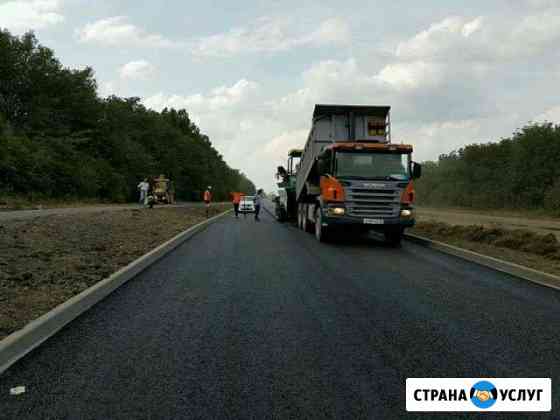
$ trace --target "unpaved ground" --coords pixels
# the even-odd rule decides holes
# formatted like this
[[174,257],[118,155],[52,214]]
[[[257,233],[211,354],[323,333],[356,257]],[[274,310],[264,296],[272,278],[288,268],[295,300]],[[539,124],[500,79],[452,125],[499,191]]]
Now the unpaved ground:
[[555,235],[551,233],[542,234],[535,231],[524,229],[505,229],[497,227],[489,227],[481,225],[452,225],[441,222],[420,222],[409,232],[415,234],[477,252],[481,254],[498,258],[535,269],[560,276],[560,243]]
[[[104,211],[46,216],[23,220],[0,221],[0,338],[13,332],[54,307],[106,277],[185,229],[205,219],[205,208],[180,208],[137,209],[117,211]],[[212,214],[217,214],[227,208],[222,205],[215,205],[211,210]]]
[[417,208],[417,214],[419,222],[428,222],[430,221],[446,223],[452,225],[480,225],[491,228],[514,229],[523,229],[542,234],[553,233],[560,241],[560,218],[543,217],[533,214],[522,215],[521,213],[495,211],[481,211],[466,209],[446,209],[424,208]]
[[[70,215],[96,212],[140,209],[144,209],[144,206],[134,203],[130,203],[128,204],[120,205],[116,204],[108,205],[99,204],[95,205],[85,205],[74,207],[60,207],[36,209],[18,210],[0,210],[0,223],[10,220],[32,219],[40,216],[63,215]],[[158,205],[154,208],[198,207],[202,207],[205,205],[201,202],[180,202],[172,205]],[[226,203],[216,203],[218,206]]]

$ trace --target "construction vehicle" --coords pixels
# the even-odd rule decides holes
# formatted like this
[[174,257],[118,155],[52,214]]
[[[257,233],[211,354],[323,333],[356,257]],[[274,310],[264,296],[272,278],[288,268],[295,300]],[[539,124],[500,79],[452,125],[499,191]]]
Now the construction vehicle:
[[174,183],[162,174],[158,177],[153,179],[151,186],[151,195],[153,199],[153,204],[173,204],[175,201],[175,194]]
[[275,199],[275,216],[278,221],[283,222],[290,219],[294,219],[297,213],[297,207],[295,198],[296,190],[296,174],[303,151],[300,149],[294,149],[289,151],[288,156],[287,168],[280,166],[277,171],[276,177],[279,179],[278,186],[278,195]]
[[421,176],[421,165],[411,160],[413,149],[411,145],[391,143],[390,106],[315,105],[311,128],[296,176],[295,201],[298,227],[306,231],[313,231],[319,241],[327,241],[335,230],[358,232],[374,230],[384,234],[386,241],[395,245],[399,244],[406,227],[412,227],[415,222],[413,205],[415,196],[413,180]]

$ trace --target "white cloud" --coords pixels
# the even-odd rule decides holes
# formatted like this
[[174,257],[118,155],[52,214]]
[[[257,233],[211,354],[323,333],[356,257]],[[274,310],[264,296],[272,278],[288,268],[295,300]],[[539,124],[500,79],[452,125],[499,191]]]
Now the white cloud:
[[548,109],[541,114],[535,117],[533,121],[540,122],[546,121],[553,122],[559,124],[560,124],[560,105],[556,106]]
[[139,60],[135,61],[132,61],[122,66],[119,70],[119,74],[122,79],[137,80],[148,80],[155,74],[156,70],[155,66],[145,60]]
[[114,82],[100,82],[98,86],[98,94],[102,97],[106,97],[115,94],[116,90]]
[[348,41],[350,36],[348,25],[342,19],[336,18],[328,19],[320,23],[318,29],[304,33],[298,31],[291,18],[277,18],[261,17],[252,25],[235,28],[225,32],[199,38],[193,42],[192,53],[199,57],[226,57],[244,53],[255,53],[285,51],[296,47],[343,43]]
[[443,74],[444,70],[442,66],[436,63],[419,61],[413,61],[415,62],[389,64],[382,69],[376,77],[379,80],[398,90],[414,89],[435,86],[444,78]]
[[210,138],[212,142],[220,151],[231,166],[241,168],[257,184],[269,190],[272,184],[275,166],[285,161],[286,152],[283,147],[297,146],[301,141],[300,137],[304,132],[285,130],[292,125],[285,120],[280,120],[262,94],[260,85],[244,78],[233,84],[220,86],[203,93],[196,93],[187,95],[167,94],[159,93],[143,100],[147,107],[161,111],[164,107],[185,108],[188,112],[190,117]]
[[31,30],[38,30],[64,22],[64,16],[60,13],[61,5],[60,0],[13,0],[0,4],[0,28],[6,28],[18,34]]
[[430,160],[436,159],[438,155],[445,151],[447,152],[458,149],[467,143],[480,142],[482,139],[484,119],[468,119],[466,120],[444,121],[437,121],[426,124],[413,124],[409,126],[406,123],[401,126],[397,125],[397,130],[395,134],[395,140],[413,143],[415,151],[415,159],[419,161]]
[[295,130],[282,133],[272,138],[269,142],[264,145],[263,150],[265,154],[276,161],[281,161],[286,159],[288,151],[294,148],[303,148],[302,140],[307,138],[308,130],[302,129],[300,130]]
[[505,52],[510,54],[523,53],[527,55],[533,55],[545,52],[550,48],[557,48],[557,45],[560,40],[560,8],[545,10],[535,15],[529,15],[522,19],[520,23],[514,27],[504,48]]
[[[414,144],[416,160],[436,159],[439,154],[448,152],[469,143],[499,139],[523,124],[524,118],[509,112],[489,111],[486,102],[493,103],[495,99],[486,92],[493,79],[481,79],[468,68],[459,73],[449,74],[445,69],[434,71],[437,77],[430,75],[431,67],[415,66],[415,62],[401,63],[395,58],[394,69],[397,64],[410,64],[418,73],[407,74],[408,69],[390,73],[388,64],[380,69],[372,68],[368,63],[351,58],[343,61],[327,60],[315,63],[302,73],[300,86],[292,92],[276,97],[264,96],[264,88],[244,78],[232,85],[218,87],[207,92],[187,95],[167,95],[160,93],[144,100],[146,106],[159,110],[165,107],[186,108],[192,118],[218,148],[230,165],[240,168],[259,186],[269,190],[274,188],[275,167],[285,163],[288,150],[305,144],[310,124],[313,107],[316,103],[337,103],[391,105],[393,109],[393,139]],[[426,83],[431,77],[434,82]]]
[[[452,118],[454,114],[462,117],[465,112],[470,113],[469,117],[484,113],[488,110],[480,96],[479,74],[470,70],[448,69],[443,64],[428,62],[400,62],[396,61],[368,74],[368,63],[360,64],[353,58],[344,61],[330,60],[315,63],[302,74],[303,87],[274,101],[270,108],[277,114],[279,119],[292,121],[291,128],[296,122],[299,127],[308,126],[310,113],[315,103],[337,103],[391,105],[398,109],[399,119],[429,122],[436,120]],[[469,106],[473,101],[478,102],[477,107]]]
[[484,19],[480,17],[470,20],[463,17],[453,16],[431,25],[428,29],[420,32],[411,38],[399,44],[396,51],[396,56],[401,59],[408,60],[412,60],[442,58],[449,57],[450,53],[456,56],[461,56],[473,46],[479,47],[477,41],[473,35],[477,32],[480,32],[483,26]]
[[116,46],[155,47],[169,48],[170,47],[178,46],[179,44],[166,38],[159,34],[153,34],[146,31],[129,22],[127,16],[118,16],[98,20],[92,23],[87,24],[82,28],[77,30],[76,34],[79,41],[85,43],[93,43],[103,45]]
[[[560,80],[552,51],[555,40],[560,41],[560,21],[555,9],[539,10],[517,16],[513,14],[446,18],[401,41],[391,54],[382,57],[373,55],[310,62],[301,74],[298,85],[285,92],[267,95],[268,86],[260,86],[246,79],[202,93],[186,95],[158,94],[144,100],[146,105],[160,110],[165,106],[184,107],[232,166],[241,168],[259,185],[268,190],[273,189],[273,176],[276,166],[285,162],[288,149],[305,145],[314,104],[321,103],[392,105],[393,140],[414,144],[416,160],[437,159],[438,155],[471,143],[497,140],[512,133],[517,127],[521,127],[542,109],[542,95],[550,95],[550,87]],[[262,19],[256,25],[207,38],[200,45],[199,55],[231,55],[249,52],[270,52],[326,42],[345,42],[350,35],[329,23],[313,31],[295,31],[294,26],[281,20],[271,20],[267,26]],[[542,112],[535,120],[560,121],[560,106]],[[527,71],[529,60],[540,69],[538,75]]]
[[474,19],[459,16],[449,17],[432,25],[427,29],[400,43],[397,48],[396,55],[399,60],[422,60],[464,62],[500,62],[506,60],[513,61],[544,53],[555,46],[560,40],[560,7],[550,9],[535,11],[524,16],[504,17],[478,17]]
[[214,89],[208,94],[204,95],[199,93],[185,96],[176,94],[168,95],[159,93],[147,98],[143,101],[146,106],[156,110],[161,110],[166,107],[171,108],[184,108],[196,114],[205,114],[209,112],[231,108],[240,104],[248,99],[258,88],[258,84],[252,81],[242,79],[231,86],[221,86]]
[[317,45],[333,43],[333,44],[350,42],[350,30],[348,24],[343,20],[339,18],[331,18],[320,23],[319,28],[306,37],[304,37],[298,42],[301,44],[317,44]]
[[555,7],[559,5],[559,0],[509,0],[509,3],[514,6],[519,6],[523,7],[537,9],[544,9],[551,8]]
[[477,31],[481,28],[483,23],[483,19],[482,17],[478,17],[478,18],[464,24],[461,30],[461,34],[465,37],[467,38]]

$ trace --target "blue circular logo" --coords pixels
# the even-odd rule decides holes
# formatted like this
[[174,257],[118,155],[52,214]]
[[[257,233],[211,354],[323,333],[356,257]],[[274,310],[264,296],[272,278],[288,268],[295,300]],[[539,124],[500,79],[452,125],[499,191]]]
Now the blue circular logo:
[[490,407],[495,404],[498,396],[498,392],[495,386],[491,383],[487,381],[479,381],[471,387],[470,394],[470,399],[473,404],[478,408],[485,409]]

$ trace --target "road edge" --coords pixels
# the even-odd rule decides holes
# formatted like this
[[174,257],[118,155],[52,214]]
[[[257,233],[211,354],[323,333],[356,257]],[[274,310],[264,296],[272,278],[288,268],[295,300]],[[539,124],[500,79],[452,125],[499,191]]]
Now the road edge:
[[440,251],[463,259],[516,277],[528,281],[560,291],[560,277],[519,265],[493,257],[487,256],[468,250],[413,234],[404,234],[406,239],[419,245]]
[[104,299],[114,291],[145,270],[211,224],[232,211],[228,210],[222,213],[195,225],[182,232],[140,257],[121,269],[46,313],[29,323],[21,329],[11,334],[0,341],[0,375],[15,363],[55,334],[65,326],[92,307]]

